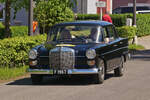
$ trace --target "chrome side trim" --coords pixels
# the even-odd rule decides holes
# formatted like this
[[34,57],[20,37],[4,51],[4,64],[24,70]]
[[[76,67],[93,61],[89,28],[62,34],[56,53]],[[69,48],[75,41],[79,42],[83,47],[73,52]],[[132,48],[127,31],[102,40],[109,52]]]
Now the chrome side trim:
[[[90,69],[68,69],[68,75],[73,74],[96,74],[100,71],[99,70],[98,68],[94,68]],[[53,70],[51,69],[28,69],[28,72],[31,74],[46,74],[53,75]]]
[[50,56],[39,56],[41,59],[42,57],[45,58]]
[[127,46],[123,47],[122,47],[108,52],[102,54],[102,56],[113,52],[116,51],[120,50],[121,49],[127,49],[129,47]]

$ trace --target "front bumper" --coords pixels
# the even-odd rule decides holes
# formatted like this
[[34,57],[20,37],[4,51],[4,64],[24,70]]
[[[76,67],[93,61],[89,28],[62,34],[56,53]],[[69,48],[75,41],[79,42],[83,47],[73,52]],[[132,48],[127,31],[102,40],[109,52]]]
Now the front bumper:
[[[96,74],[100,71],[99,70],[98,68],[94,68],[90,69],[68,69],[68,74],[67,72],[68,75],[75,74]],[[46,74],[53,75],[54,73],[52,69],[30,69],[29,67],[28,72],[31,74]]]

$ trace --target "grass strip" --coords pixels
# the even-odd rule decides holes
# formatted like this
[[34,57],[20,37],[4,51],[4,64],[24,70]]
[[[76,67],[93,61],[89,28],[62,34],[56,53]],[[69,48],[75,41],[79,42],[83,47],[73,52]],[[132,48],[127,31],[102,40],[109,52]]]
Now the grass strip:
[[27,70],[28,66],[22,66],[24,67],[16,68],[10,68],[6,67],[4,68],[0,67],[0,80],[6,80],[18,77],[19,76],[21,76],[25,74],[26,72],[26,68]]
[[145,48],[145,47],[141,45],[131,44],[129,46],[129,50],[144,50]]

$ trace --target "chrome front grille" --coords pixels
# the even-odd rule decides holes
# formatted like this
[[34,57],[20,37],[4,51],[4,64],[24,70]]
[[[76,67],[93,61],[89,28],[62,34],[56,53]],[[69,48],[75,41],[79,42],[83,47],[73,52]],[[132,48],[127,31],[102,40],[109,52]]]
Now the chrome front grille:
[[50,68],[55,69],[73,69],[74,68],[75,60],[75,53],[73,49],[65,47],[57,47],[53,49],[52,49],[49,54],[49,58],[51,58],[49,60],[50,64]]

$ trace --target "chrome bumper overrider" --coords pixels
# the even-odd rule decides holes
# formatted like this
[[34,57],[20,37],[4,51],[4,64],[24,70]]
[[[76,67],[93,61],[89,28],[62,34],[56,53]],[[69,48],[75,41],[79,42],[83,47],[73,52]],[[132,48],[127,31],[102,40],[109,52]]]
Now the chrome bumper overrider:
[[[92,69],[68,69],[68,74],[94,74],[98,73],[99,69],[98,68],[94,68]],[[53,70],[51,69],[28,69],[28,72],[31,74],[48,74],[53,75]]]

